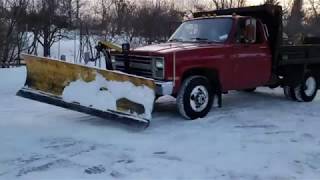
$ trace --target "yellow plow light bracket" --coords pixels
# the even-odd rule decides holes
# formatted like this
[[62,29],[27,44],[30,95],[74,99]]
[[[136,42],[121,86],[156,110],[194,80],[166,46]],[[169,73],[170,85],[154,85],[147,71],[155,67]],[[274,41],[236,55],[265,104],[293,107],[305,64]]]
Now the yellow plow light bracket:
[[107,41],[100,41],[99,43],[103,46],[108,49],[112,49],[118,52],[122,53],[122,47],[114,43]]

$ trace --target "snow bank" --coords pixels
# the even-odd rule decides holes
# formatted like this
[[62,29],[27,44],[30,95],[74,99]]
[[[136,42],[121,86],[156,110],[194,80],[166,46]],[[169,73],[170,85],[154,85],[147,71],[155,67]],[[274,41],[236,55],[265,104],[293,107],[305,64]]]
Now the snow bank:
[[[136,86],[130,82],[107,81],[101,74],[97,73],[94,81],[90,82],[86,82],[81,79],[71,83],[64,89],[62,97],[65,101],[70,102],[77,102],[84,106],[91,107],[100,110],[104,111],[108,110],[117,111],[117,107],[116,103],[118,99],[125,98],[136,103],[143,105],[146,113],[140,115],[134,114],[141,118],[151,119],[151,114],[153,109],[153,105],[155,96],[153,90],[146,86]],[[126,112],[129,114],[131,112]]]
[[[0,92],[6,92],[10,93],[18,91],[23,85],[25,83],[26,75],[26,68],[24,67],[20,67],[18,68],[0,68]],[[1,98],[0,100],[1,102]]]

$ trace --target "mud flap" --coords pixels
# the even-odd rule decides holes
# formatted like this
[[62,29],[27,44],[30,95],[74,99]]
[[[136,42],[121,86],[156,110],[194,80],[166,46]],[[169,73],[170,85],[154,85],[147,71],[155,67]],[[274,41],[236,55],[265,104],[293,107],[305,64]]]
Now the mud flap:
[[136,124],[145,126],[149,126],[151,115],[153,108],[153,102],[155,98],[155,85],[154,80],[135,76],[116,71],[112,71],[95,68],[64,62],[58,60],[28,55],[22,55],[27,65],[27,79],[25,85],[17,94],[18,96],[57,106],[107,119],[113,120],[128,124]]

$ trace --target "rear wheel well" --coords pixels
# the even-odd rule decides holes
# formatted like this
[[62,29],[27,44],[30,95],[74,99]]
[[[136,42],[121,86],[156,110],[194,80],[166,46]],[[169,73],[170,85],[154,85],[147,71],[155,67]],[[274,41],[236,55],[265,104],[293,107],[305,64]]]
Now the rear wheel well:
[[298,85],[303,79],[304,71],[305,71],[304,66],[300,65],[289,65],[282,67],[279,69],[281,77],[282,75],[283,77],[281,84],[284,88],[284,86],[289,86],[294,87]]
[[282,73],[280,73],[284,78],[282,81],[282,86],[292,86],[294,87],[298,85],[303,79],[306,73],[311,72],[316,78],[319,84],[320,84],[320,65],[310,64],[308,65],[289,65],[281,68],[280,71]]

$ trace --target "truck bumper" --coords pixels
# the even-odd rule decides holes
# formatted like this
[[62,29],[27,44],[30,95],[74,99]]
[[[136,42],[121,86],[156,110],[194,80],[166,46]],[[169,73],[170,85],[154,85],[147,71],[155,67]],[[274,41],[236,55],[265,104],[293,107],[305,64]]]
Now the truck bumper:
[[173,82],[171,81],[157,81],[155,82],[156,86],[156,95],[162,96],[165,95],[172,95],[173,91]]

